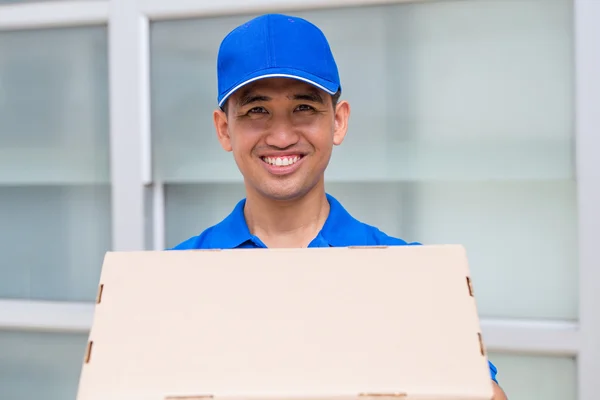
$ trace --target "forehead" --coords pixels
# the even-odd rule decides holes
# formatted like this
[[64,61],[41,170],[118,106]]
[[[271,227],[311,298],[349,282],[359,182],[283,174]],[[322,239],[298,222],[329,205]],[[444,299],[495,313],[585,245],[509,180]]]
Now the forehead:
[[249,94],[263,94],[271,96],[275,96],[278,94],[285,95],[301,93],[314,93],[323,96],[324,92],[312,85],[296,79],[286,78],[267,78],[258,80],[247,85],[242,88],[235,93],[234,96],[239,97],[247,96]]

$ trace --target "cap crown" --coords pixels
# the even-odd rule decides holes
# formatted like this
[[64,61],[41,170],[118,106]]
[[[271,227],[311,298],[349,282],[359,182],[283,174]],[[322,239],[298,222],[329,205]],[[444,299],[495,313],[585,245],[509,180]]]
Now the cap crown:
[[267,14],[255,18],[237,27],[224,38],[219,49],[217,65],[218,85],[218,101],[220,107],[232,93],[247,84],[256,80],[272,77],[287,77],[305,81],[331,94],[336,93],[340,88],[340,80],[337,66],[329,44],[323,32],[313,24],[301,18],[279,14]]

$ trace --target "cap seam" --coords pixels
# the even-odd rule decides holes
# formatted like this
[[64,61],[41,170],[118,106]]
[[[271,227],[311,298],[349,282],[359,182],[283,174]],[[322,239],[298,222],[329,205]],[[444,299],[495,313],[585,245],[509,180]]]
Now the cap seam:
[[291,67],[273,66],[274,67],[262,68],[258,68],[248,73],[241,79],[236,82],[232,85],[225,91],[226,93],[239,84],[247,80],[249,76],[259,71],[263,70],[265,71],[275,69],[290,69],[303,72],[324,80],[328,82],[335,83],[337,82],[315,75],[315,74],[310,72],[303,69]]
[[[285,74],[280,73],[280,74],[275,73],[273,74],[269,74],[259,75],[255,77],[251,78],[247,78],[238,82],[224,93],[223,97],[218,103],[220,107],[226,99],[230,97],[233,92],[241,87],[246,83],[249,83],[253,81],[258,80],[262,78],[271,76],[274,77],[278,76],[282,77],[286,77],[295,78],[301,80],[319,87],[328,93],[333,95],[334,91],[329,90],[324,86],[314,80],[308,79],[310,78],[305,78],[299,75]],[[338,89],[342,87],[337,83],[326,80],[327,82],[337,84]]]

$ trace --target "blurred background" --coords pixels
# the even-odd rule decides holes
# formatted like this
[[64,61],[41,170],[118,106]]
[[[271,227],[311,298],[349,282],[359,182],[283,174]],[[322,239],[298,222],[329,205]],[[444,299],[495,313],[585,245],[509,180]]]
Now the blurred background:
[[328,191],[339,198],[354,216],[403,239],[425,243],[461,243],[467,247],[485,342],[510,400],[591,400],[600,358],[600,323],[592,308],[600,302],[600,256],[593,254],[593,242],[600,232],[599,159],[592,144],[600,145],[598,107],[598,60],[600,8],[596,0],[473,0],[413,1],[173,0],[38,1],[0,0],[0,400],[74,400],[104,253],[111,250],[164,249],[197,234],[226,216],[244,193],[240,175],[230,154],[220,150],[210,116],[216,105],[216,53],[221,40],[233,27],[263,12],[284,12],[307,18],[324,30],[338,61],[345,98],[353,106],[347,141],[335,150],[328,172]]

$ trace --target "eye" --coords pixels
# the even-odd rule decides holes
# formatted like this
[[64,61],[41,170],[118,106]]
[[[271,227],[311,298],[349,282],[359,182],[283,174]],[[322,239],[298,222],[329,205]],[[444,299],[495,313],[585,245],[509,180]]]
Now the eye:
[[248,114],[263,114],[268,112],[262,107],[258,106],[253,108],[248,111]]
[[301,111],[313,111],[314,109],[313,107],[305,104],[304,104],[297,106],[296,110]]

